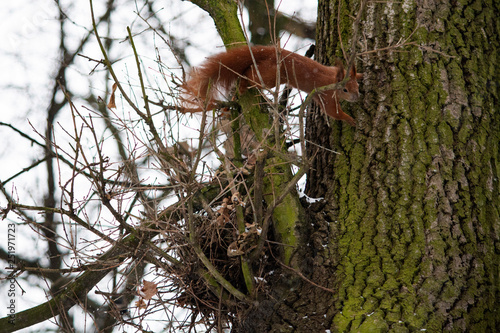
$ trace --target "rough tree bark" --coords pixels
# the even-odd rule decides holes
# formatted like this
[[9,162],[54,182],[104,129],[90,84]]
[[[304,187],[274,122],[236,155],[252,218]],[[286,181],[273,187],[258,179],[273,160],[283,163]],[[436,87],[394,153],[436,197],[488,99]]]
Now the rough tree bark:
[[[310,156],[316,155],[312,170],[308,175],[308,195],[326,199],[312,208],[311,214],[321,239],[328,247],[319,254],[334,272],[329,283],[336,292],[325,305],[325,327],[338,332],[403,332],[425,330],[432,332],[453,331],[483,332],[494,331],[500,324],[499,262],[500,204],[498,176],[500,172],[499,155],[500,121],[498,88],[500,77],[498,66],[500,26],[494,14],[500,9],[497,1],[417,1],[368,3],[362,22],[358,63],[366,75],[363,81],[364,97],[362,102],[349,108],[359,125],[354,129],[336,122],[329,129],[317,115],[309,115],[307,139],[340,153],[334,154],[325,149],[312,147]],[[319,8],[317,45],[323,60],[331,61],[333,55],[341,56],[341,43],[348,53],[352,23],[360,2],[321,0]],[[401,47],[367,52],[397,45],[399,40]]]

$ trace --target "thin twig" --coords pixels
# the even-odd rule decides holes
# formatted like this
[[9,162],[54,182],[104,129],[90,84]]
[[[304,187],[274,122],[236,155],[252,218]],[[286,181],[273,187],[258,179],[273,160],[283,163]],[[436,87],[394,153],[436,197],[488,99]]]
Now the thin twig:
[[351,53],[349,59],[347,63],[348,74],[347,76],[348,78],[350,74],[350,70],[354,64],[355,58],[357,54],[356,51],[357,37],[359,29],[359,25],[365,8],[366,6],[367,0],[362,0],[358,12],[357,16],[353,24],[353,30],[351,36],[351,44],[350,51]]

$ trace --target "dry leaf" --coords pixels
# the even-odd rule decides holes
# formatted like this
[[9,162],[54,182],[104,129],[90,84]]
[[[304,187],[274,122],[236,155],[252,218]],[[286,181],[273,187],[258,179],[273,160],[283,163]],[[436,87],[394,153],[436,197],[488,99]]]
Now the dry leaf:
[[228,204],[229,200],[229,198],[224,198],[220,208],[219,209],[218,208],[216,221],[218,225],[222,226],[226,223],[230,221],[230,216],[232,208],[232,207],[233,206]]
[[240,249],[238,247],[238,241],[235,241],[228,246],[227,252],[227,256],[229,257],[233,257],[242,255],[245,253]]
[[141,298],[142,299],[138,299],[140,300],[135,302],[136,307],[138,307],[140,309],[146,309],[147,307],[147,306],[143,299]]
[[151,299],[157,292],[157,284],[144,280],[142,288],[138,289],[138,293],[143,299],[147,300],[151,300]]
[[108,108],[116,108],[115,99],[115,92],[117,88],[117,84],[115,82],[112,87],[112,90],[111,95],[109,101],[109,103],[107,105]]
[[239,192],[235,192],[237,193],[234,193],[231,199],[232,203],[236,205],[241,204],[241,197]]

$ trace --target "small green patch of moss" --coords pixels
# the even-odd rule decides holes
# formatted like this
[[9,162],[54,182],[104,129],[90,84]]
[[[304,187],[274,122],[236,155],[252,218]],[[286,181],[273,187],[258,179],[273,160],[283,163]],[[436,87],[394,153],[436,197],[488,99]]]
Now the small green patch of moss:
[[387,332],[389,328],[388,323],[382,311],[375,311],[365,316],[363,322],[357,327],[356,332],[363,333],[378,333]]

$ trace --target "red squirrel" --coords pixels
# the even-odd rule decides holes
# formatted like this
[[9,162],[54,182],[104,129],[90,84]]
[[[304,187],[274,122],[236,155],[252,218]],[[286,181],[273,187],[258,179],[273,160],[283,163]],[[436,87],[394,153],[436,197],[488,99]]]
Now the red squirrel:
[[[311,59],[283,49],[279,50],[279,61],[277,61],[278,51],[275,46],[242,46],[211,56],[202,64],[191,71],[189,78],[182,88],[188,95],[186,99],[189,105],[182,111],[187,112],[198,112],[215,108],[217,101],[214,96],[220,91],[227,91],[239,80],[239,89],[241,93],[250,87],[267,88],[272,88],[280,84],[285,84],[305,92],[310,93],[313,89],[340,82],[344,79],[346,72],[341,64],[334,66],[325,66]],[[356,72],[354,65],[350,70],[350,78],[342,89],[324,91],[315,95],[314,99],[321,107],[325,113],[335,119],[346,121],[350,125],[355,126],[355,120],[343,112],[339,105],[339,100],[356,101],[359,97],[359,93],[357,79],[362,78],[362,74]],[[280,62],[279,75],[279,80],[277,66]]]

